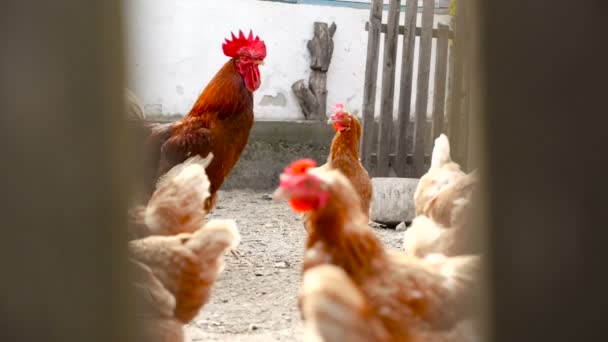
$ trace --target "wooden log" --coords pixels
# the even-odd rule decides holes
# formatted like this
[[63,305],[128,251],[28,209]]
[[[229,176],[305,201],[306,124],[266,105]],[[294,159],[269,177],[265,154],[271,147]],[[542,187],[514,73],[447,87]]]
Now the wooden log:
[[326,23],[320,22],[314,22],[314,38],[308,41],[307,46],[311,56],[310,68],[312,69],[308,85],[305,84],[304,80],[299,80],[292,85],[292,90],[298,99],[299,104],[306,119],[311,120],[325,120],[326,116],[327,97],[326,76],[331,60],[334,46],[332,38],[335,33],[337,26],[333,22],[330,27]]
[[446,89],[448,40],[448,34],[449,27],[443,24],[439,24],[439,37],[436,44],[435,76],[434,89],[433,114],[433,139],[437,137],[444,132],[445,102]]
[[424,0],[423,6],[422,23],[422,33],[420,41],[420,47],[418,69],[417,92],[415,109],[416,113],[416,123],[414,145],[414,172],[416,177],[421,176],[424,172],[424,148],[428,139],[425,134],[426,130],[426,124],[428,97],[431,52],[432,46],[432,34],[434,11],[434,0]]
[[408,125],[410,121],[411,103],[415,38],[416,19],[417,9],[417,0],[407,0],[406,4],[402,55],[402,59],[398,113],[398,120],[396,144],[396,164],[393,164],[396,174],[400,177],[406,177],[407,173],[407,168],[406,157],[409,152],[407,144]]
[[309,119],[314,120],[321,120],[319,121],[327,120],[326,112],[327,100],[327,93],[328,93],[326,84],[327,82],[327,76],[326,72],[318,70],[312,70],[311,75],[309,81],[309,87],[312,93],[316,99],[316,104],[317,104],[313,113]]
[[364,166],[370,173],[372,147],[374,142],[373,135],[375,104],[378,61],[379,46],[380,40],[380,29],[382,18],[383,0],[373,0],[370,11],[370,29],[368,35],[367,56],[365,74],[363,101],[362,107],[363,125],[363,134],[361,142],[361,158]]
[[305,80],[301,79],[293,84],[291,88],[297,98],[303,113],[306,119],[310,119],[314,114],[314,113],[317,108],[317,101],[315,96],[306,84]]
[[313,39],[308,41],[307,46],[311,56],[310,68],[313,70],[319,70],[327,72],[331,61],[334,47],[333,39],[332,38],[336,30],[336,26],[334,22],[330,27],[327,23],[321,22],[314,22],[314,35]]
[[389,175],[389,160],[388,156],[391,151],[390,141],[392,132],[393,120],[394,89],[395,87],[395,74],[396,56],[398,41],[398,36],[397,31],[401,4],[401,0],[391,0],[389,4],[388,25],[388,31],[385,36],[381,96],[381,112],[379,138],[378,141],[378,155],[377,172],[376,176],[385,177]]

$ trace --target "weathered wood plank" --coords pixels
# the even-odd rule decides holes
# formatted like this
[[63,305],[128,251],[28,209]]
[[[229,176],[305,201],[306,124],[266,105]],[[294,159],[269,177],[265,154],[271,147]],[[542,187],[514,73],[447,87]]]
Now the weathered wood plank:
[[[399,29],[398,34],[400,35],[404,35],[407,29],[407,24],[404,26],[399,26]],[[415,27],[415,36],[420,36],[422,31],[421,27]],[[439,32],[437,29],[433,29],[432,33],[432,37],[434,38],[438,38],[439,36]],[[381,30],[382,34],[387,32],[387,25],[382,23]],[[450,39],[454,39],[454,32],[450,30],[448,34],[448,38]],[[368,31],[369,29],[369,22],[366,22],[365,26],[365,30]],[[407,5],[406,7],[406,16],[407,14]]]
[[138,302],[129,280],[132,275],[128,267],[127,240],[127,199],[135,189],[133,140],[128,135],[124,100],[123,3],[118,0],[78,1],[58,0],[51,3],[35,3],[31,1],[2,1],[0,16],[2,49],[0,64],[0,147],[2,156],[0,206],[3,230],[0,245],[0,269],[5,271],[0,283],[1,341],[123,342],[130,341],[155,341],[154,337],[141,335],[141,316],[135,316]]
[[462,44],[463,60],[463,102],[461,107],[459,127],[460,127],[459,139],[456,143],[457,148],[455,156],[455,160],[460,164],[464,170],[468,170],[468,152],[469,130],[470,102],[471,98],[470,95],[471,79],[473,67],[471,60],[470,41],[470,26],[468,23],[471,7],[465,3],[460,12],[461,12],[462,16],[459,21],[460,24],[463,29],[461,34],[462,38],[461,42]]
[[413,157],[414,155],[414,170],[415,176],[421,176],[424,172],[424,149],[427,139],[425,132],[428,99],[429,81],[431,56],[432,42],[432,32],[434,16],[434,0],[424,0],[423,5],[422,24],[422,34],[420,40],[420,47],[418,67],[417,92],[415,110],[416,122]]
[[439,36],[436,45],[436,50],[434,91],[433,112],[433,138],[437,137],[444,132],[445,100],[446,90],[447,64],[448,42],[448,31],[449,29],[447,25],[439,24]]
[[361,157],[363,165],[370,171],[372,146],[374,142],[373,135],[375,104],[378,64],[380,36],[380,29],[382,18],[383,0],[373,0],[370,11],[370,18],[369,22],[371,23],[368,35],[367,56],[366,64],[362,110],[363,122],[363,135],[361,141]]
[[388,156],[391,151],[391,147],[390,143],[393,125],[393,113],[396,61],[396,57],[398,42],[397,28],[399,23],[399,19],[401,3],[401,0],[391,0],[389,4],[388,23],[388,31],[385,36],[383,62],[383,66],[381,96],[381,105],[380,110],[381,114],[380,121],[380,128],[378,140],[378,161],[376,171],[376,176],[385,177],[389,175],[389,160]]
[[[390,165],[395,165],[397,156],[395,156],[397,155],[393,153],[389,154],[389,161]],[[413,163],[413,158],[412,154],[407,154],[405,158],[405,160],[408,165],[412,165]],[[431,154],[425,154],[425,165],[430,165]],[[377,162],[377,154],[373,153],[371,158],[372,164],[374,166]]]
[[452,51],[454,55],[453,58],[453,67],[450,73],[451,82],[450,87],[450,94],[448,104],[448,135],[452,143],[453,157],[459,153],[459,143],[461,139],[462,130],[460,126],[461,122],[462,105],[463,97],[463,60],[464,48],[463,29],[466,24],[463,20],[462,9],[463,3],[455,16],[454,30],[455,34]]
[[417,9],[417,0],[407,0],[406,4],[403,40],[402,60],[398,112],[397,140],[396,141],[396,162],[392,164],[398,177],[406,177],[408,164],[406,161],[406,157],[409,152],[406,142],[407,141],[408,127],[410,121],[411,103],[415,38],[416,19]]

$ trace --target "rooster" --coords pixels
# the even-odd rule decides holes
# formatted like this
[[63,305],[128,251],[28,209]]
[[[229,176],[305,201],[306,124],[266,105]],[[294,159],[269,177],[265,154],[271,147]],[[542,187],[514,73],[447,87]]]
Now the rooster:
[[303,264],[303,282],[300,295],[300,309],[306,321],[306,330],[311,341],[366,341],[459,340],[464,332],[459,331],[460,324],[469,314],[463,305],[475,291],[474,280],[480,260],[477,256],[464,256],[449,258],[435,255],[424,259],[412,257],[396,251],[388,252],[368,226],[367,214],[362,211],[359,196],[348,180],[340,171],[317,168],[313,160],[301,160],[290,165],[280,177],[280,184],[274,194],[274,198],[288,200],[294,212],[310,212],[310,224]]
[[[361,163],[359,157],[359,143],[362,132],[362,128],[358,118],[345,110],[342,102],[335,105],[333,115],[329,118],[328,123],[333,125],[335,132],[327,162],[319,168],[326,169],[337,169],[348,178],[358,194],[360,198],[362,212],[369,216],[370,207],[372,196],[372,185],[368,173]],[[309,227],[309,214],[305,213],[301,217],[307,231]]]
[[159,124],[149,127],[150,133],[144,143],[145,165],[144,183],[146,200],[154,191],[156,182],[159,178],[174,166],[195,155],[206,157],[210,152],[215,156],[206,171],[210,181],[210,195],[205,204],[205,211],[213,208],[218,190],[238,160],[248,140],[254,119],[253,106],[253,92],[259,88],[261,81],[259,68],[266,56],[265,42],[251,32],[246,37],[240,30],[238,36],[232,35],[232,40],[227,39],[222,46],[224,54],[230,58],[218,72],[203,91],[190,111],[182,121],[166,124]]

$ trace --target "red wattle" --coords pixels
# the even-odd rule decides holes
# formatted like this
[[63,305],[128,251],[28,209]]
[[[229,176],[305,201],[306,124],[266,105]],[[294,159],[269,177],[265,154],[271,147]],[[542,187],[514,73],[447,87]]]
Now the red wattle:
[[250,92],[253,92],[258,89],[261,84],[260,72],[258,66],[256,65],[251,65],[246,67],[246,71],[244,77],[245,84],[247,88]]
[[290,205],[292,209],[296,212],[305,212],[313,210],[316,206],[318,201],[314,200],[294,199],[290,199]]

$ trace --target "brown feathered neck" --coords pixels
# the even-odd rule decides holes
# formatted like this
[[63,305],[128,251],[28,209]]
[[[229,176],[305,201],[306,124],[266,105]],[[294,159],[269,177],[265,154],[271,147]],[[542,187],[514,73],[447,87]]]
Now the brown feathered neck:
[[[320,243],[324,246],[325,252],[331,255],[331,263],[344,269],[356,282],[362,274],[369,275],[380,266],[387,262],[385,251],[381,242],[369,228],[367,216],[361,212],[358,196],[350,191],[344,191],[341,184],[332,184],[330,190],[330,196],[326,205],[310,213],[311,226],[306,244],[307,249],[312,248]],[[304,264],[305,268],[315,266]]]
[[237,70],[234,58],[227,61],[208,84],[199,97],[187,117],[195,117],[203,115],[216,115],[221,119],[233,113],[237,113],[245,111],[253,106],[253,94],[247,90],[242,76]]
[[359,158],[359,144],[362,132],[361,126],[358,120],[355,116],[351,116],[351,125],[349,130],[341,131],[336,131],[335,135],[332,141],[330,152],[328,158],[329,162],[345,154],[357,159]]

